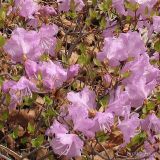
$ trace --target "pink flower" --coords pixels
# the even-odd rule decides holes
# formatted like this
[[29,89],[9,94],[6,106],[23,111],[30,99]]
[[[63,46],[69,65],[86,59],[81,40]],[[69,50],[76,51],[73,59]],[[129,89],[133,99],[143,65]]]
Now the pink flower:
[[41,14],[46,16],[51,15],[56,15],[57,14],[54,8],[50,6],[47,5],[43,6],[45,5],[41,6],[39,11]]
[[[71,1],[69,0],[57,0],[58,4],[59,2],[59,7],[58,8],[60,12],[62,11],[67,12],[65,11],[69,11],[70,7],[70,5]],[[74,0],[75,5],[76,6],[75,9],[77,11],[83,10],[82,9],[84,6],[84,4],[82,0]]]
[[79,156],[81,155],[81,151],[83,147],[83,141],[75,134],[68,134],[68,131],[65,126],[61,124],[57,121],[55,120],[52,125],[46,132],[47,135],[52,136],[52,140],[51,140],[50,144],[52,148],[55,153],[60,155],[65,155],[70,158],[72,157]]
[[66,126],[63,125],[56,120],[55,119],[52,125],[51,125],[49,129],[47,129],[46,134],[46,135],[50,136],[54,136],[55,133],[55,135],[60,134],[64,134],[68,133],[68,129],[67,131]]
[[69,107],[68,112],[69,110],[69,115],[71,118],[73,122],[74,126],[74,130],[76,130],[82,132],[85,136],[89,137],[93,137],[95,136],[95,132],[94,128],[93,128],[95,124],[94,120],[88,118],[88,112],[87,108],[86,108],[82,106],[75,106],[73,105]]
[[47,53],[51,55],[52,56],[54,56],[54,51],[56,43],[56,38],[55,36],[58,32],[58,27],[55,25],[54,24],[50,25],[45,25],[43,24],[38,33],[38,34],[40,38],[40,46],[43,53]]
[[67,71],[62,67],[60,63],[54,63],[50,60],[51,61],[41,63],[40,69],[42,76],[42,80],[44,88],[46,88],[48,90],[52,90],[52,89],[54,90],[62,86],[62,85],[67,79]]
[[52,148],[55,153],[61,155],[59,156],[64,155],[65,155],[70,158],[72,157],[81,156],[81,153],[83,146],[84,143],[83,142],[76,134],[64,134],[58,133],[60,134],[57,134],[55,138],[53,138],[51,142],[50,143],[50,144]]
[[15,7],[18,8],[19,12],[21,16],[27,18],[25,19],[30,19],[34,18],[33,15],[39,10],[39,6],[38,5],[35,1],[31,0],[16,0],[15,3]]
[[96,126],[98,131],[101,130],[107,132],[107,131],[111,132],[110,126],[111,127],[114,123],[114,117],[112,113],[107,112],[101,113],[103,112],[97,112],[96,116],[95,116],[94,120],[96,124],[94,124],[98,126]]
[[138,126],[139,128],[140,123],[140,119],[139,119],[137,114],[133,114],[135,115],[132,115],[130,119],[126,119],[120,122],[118,126],[118,127],[121,131],[123,135],[124,143],[124,145],[130,142],[130,139],[134,137],[138,132],[137,131]]
[[105,39],[103,51],[98,54],[97,57],[100,61],[108,60],[110,65],[115,66],[119,65],[121,61],[127,60],[130,57],[136,57],[140,55],[141,54],[145,53],[146,48],[145,47],[144,43],[141,38],[139,34],[136,32],[130,32],[126,33],[121,33],[119,37],[117,38],[113,37],[106,37]]
[[17,105],[22,103],[24,97],[32,97],[32,92],[38,92],[38,89],[35,84],[27,79],[26,77],[22,76],[18,82],[8,81],[10,82],[5,82],[3,85],[3,89],[4,91],[9,93],[11,98],[9,108],[11,109],[15,109]]
[[[41,55],[41,48],[39,48],[39,40],[38,35],[36,31],[26,31],[26,30],[22,28],[18,28],[14,30],[11,37],[7,42],[4,47],[4,51],[8,53],[11,57],[13,61],[20,62],[22,62],[25,55],[28,59],[34,60],[38,60],[38,59]],[[38,38],[35,38],[36,37]]]
[[71,65],[68,70],[67,73],[67,79],[70,80],[76,76],[77,76],[80,68],[80,65],[78,64],[74,64],[76,65]]
[[67,99],[71,102],[73,103],[71,104],[78,106],[82,106],[89,109],[90,108],[96,108],[96,102],[95,100],[96,96],[94,92],[88,89],[90,88],[86,87],[82,90],[82,91],[77,93],[73,92],[69,92],[67,95]]
[[153,16],[153,28],[155,32],[160,32],[160,16]]
[[141,120],[141,126],[144,131],[148,131],[146,132],[150,135],[148,136],[152,136],[152,133],[157,134],[159,134],[160,132],[160,119],[157,117],[156,116],[153,112],[152,114],[149,114],[145,119]]

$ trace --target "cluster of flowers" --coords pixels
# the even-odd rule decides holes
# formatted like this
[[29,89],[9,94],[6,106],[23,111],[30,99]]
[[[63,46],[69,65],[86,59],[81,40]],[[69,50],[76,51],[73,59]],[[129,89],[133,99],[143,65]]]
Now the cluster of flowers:
[[[104,62],[107,61],[111,67],[115,67],[120,66],[123,61],[124,64],[120,72],[121,74],[130,73],[127,77],[121,80],[121,84],[114,90],[109,90],[110,98],[109,103],[104,112],[98,111],[96,103],[96,96],[94,92],[87,87],[85,87],[82,91],[77,93],[73,92],[68,92],[67,98],[71,104],[66,106],[62,106],[62,109],[58,118],[47,131],[47,135],[52,137],[51,145],[55,153],[61,155],[65,155],[69,157],[80,156],[83,149],[85,138],[94,138],[97,131],[111,132],[112,125],[114,126],[116,117],[118,117],[118,127],[122,132],[124,140],[123,146],[129,143],[134,136],[143,131],[146,132],[151,143],[155,142],[156,135],[160,134],[160,120],[154,113],[150,113],[144,120],[140,118],[139,114],[133,111],[134,108],[141,108],[144,102],[160,82],[160,70],[156,67],[150,64],[150,58],[147,52],[147,50],[139,32],[132,32],[122,33],[117,37],[115,37],[113,31],[116,29],[113,27],[104,31],[105,41],[103,50],[96,56],[99,60]],[[146,16],[144,13],[146,6],[150,9],[155,5],[157,1],[132,1],[138,5],[137,14],[139,14],[139,29],[146,27],[149,27],[149,32],[151,33],[160,31],[160,16],[153,16],[153,24],[145,25],[148,23],[140,21]],[[119,14],[135,16],[135,12],[127,11],[124,7],[124,0],[113,0],[113,5]],[[148,141],[144,141],[144,149],[143,153],[139,153],[139,156],[143,156],[147,153],[153,152],[153,149]],[[111,83],[112,79],[111,75],[108,72],[104,77],[107,83]],[[158,58],[158,53],[155,53],[151,59]],[[69,132],[71,126],[73,132]],[[149,157],[153,158],[154,154]],[[90,113],[94,111],[94,115]]]
[[[124,142],[122,146],[128,144],[133,137],[142,131],[146,132],[151,143],[155,143],[156,135],[160,133],[160,120],[154,113],[150,113],[146,118],[141,119],[139,115],[135,110],[143,105],[144,101],[148,98],[153,91],[160,82],[160,70],[155,66],[151,65],[149,56],[145,44],[142,39],[140,33],[133,31],[135,32],[120,33],[118,37],[114,36],[114,26],[108,30],[104,31],[105,40],[104,47],[101,52],[97,54],[97,59],[103,62],[107,62],[111,67],[121,67],[120,72],[122,74],[129,73],[127,77],[123,78],[115,89],[108,88],[110,96],[109,104],[103,112],[98,109],[96,102],[96,94],[87,86],[81,91],[76,93],[71,91],[67,94],[67,98],[70,103],[61,107],[59,115],[50,128],[46,131],[46,135],[50,136],[52,140],[50,144],[56,154],[63,155],[70,157],[80,156],[84,145],[84,140],[94,138],[97,132],[102,131],[107,132],[111,132],[113,126],[118,123],[117,127],[119,128],[123,135]],[[24,64],[26,76],[21,77],[19,81],[6,81],[3,85],[3,93],[9,93],[11,97],[10,108],[13,109],[23,101],[26,96],[32,96],[32,91],[37,93],[42,91],[49,92],[55,90],[63,85],[64,82],[67,82],[78,74],[79,68],[78,64],[70,66],[68,69],[63,68],[59,62],[54,62],[50,60],[46,62],[41,62],[40,59],[43,54],[48,54],[51,56],[55,56],[54,50],[56,43],[56,35],[58,32],[58,28],[55,24],[49,25],[43,24],[38,31],[32,30],[26,30],[22,28],[16,28],[13,32],[11,37],[4,46],[4,51],[10,55],[12,60]],[[158,0],[132,0],[133,5],[136,7],[136,13],[139,17],[137,25],[139,30],[144,27],[148,27],[148,33],[159,32],[160,30],[160,16],[153,16],[153,24],[144,20],[151,12]],[[56,11],[52,8],[48,6],[40,6],[32,0],[16,0],[12,11],[16,11],[18,9],[20,16],[24,17],[27,19],[36,21],[36,14],[46,13],[47,14],[56,14]],[[127,4],[124,0],[113,0],[112,4],[118,13],[127,16],[135,16],[135,12],[126,8]],[[57,0],[59,11],[68,11],[70,7],[70,0]],[[82,0],[75,0],[76,10],[79,11],[83,8],[84,4]],[[108,84],[112,83],[112,77],[110,73],[107,73],[104,78]],[[144,150],[147,154],[147,147],[150,145],[146,140],[145,145],[147,146]],[[152,58],[157,58],[158,53],[155,53]],[[114,22],[111,24],[108,20],[111,26]]]
[[[78,64],[70,66],[68,69],[63,68],[61,64],[56,61],[54,62],[50,60],[46,62],[41,62],[40,60],[42,55],[47,54],[53,57],[55,54],[54,52],[56,44],[56,35],[58,32],[58,27],[54,24],[49,25],[44,23],[38,31],[32,30],[26,30],[23,28],[16,28],[12,33],[11,37],[3,47],[5,52],[8,53],[13,61],[17,63],[21,63],[24,65],[26,76],[22,76],[18,82],[12,80],[8,81],[5,81],[2,88],[4,93],[9,93],[11,98],[9,108],[11,109],[15,109],[17,105],[22,103],[23,99],[27,96],[32,96],[32,92],[38,93],[39,92],[44,92],[46,93],[55,90],[60,87],[61,87],[63,83],[68,81],[78,74],[79,66]],[[23,3],[20,5],[23,9],[23,4],[27,3],[35,11],[37,5],[34,1],[29,0],[29,1],[15,1],[16,8],[19,3]],[[24,12],[28,15],[31,15],[30,8],[25,12],[22,8],[22,13]],[[29,16],[25,16],[25,18],[29,18]],[[21,17],[23,14],[20,13]],[[34,13],[36,12],[32,12],[32,14]]]

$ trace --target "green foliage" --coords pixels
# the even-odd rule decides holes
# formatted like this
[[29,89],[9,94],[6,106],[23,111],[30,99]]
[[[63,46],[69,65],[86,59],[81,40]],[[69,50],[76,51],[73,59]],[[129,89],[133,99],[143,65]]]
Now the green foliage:
[[159,40],[157,41],[156,41],[154,45],[154,49],[158,52],[160,52],[160,40]]
[[103,12],[107,12],[110,8],[112,4],[112,0],[105,0],[99,5],[99,9]]
[[36,148],[41,146],[43,144],[44,140],[44,135],[38,135],[37,138],[33,139],[32,139],[31,143],[33,147],[37,147]]
[[147,134],[144,132],[142,132],[138,134],[134,137],[133,137],[127,147],[129,148],[133,148],[132,147],[140,144],[145,141],[146,137],[147,139]]
[[4,47],[3,46],[5,43],[5,39],[1,34],[0,37],[0,47]]
[[26,97],[25,96],[23,105],[29,106],[33,105],[37,97],[37,95],[35,94],[33,94],[32,97]]
[[155,103],[151,101],[149,101],[146,106],[146,109],[148,112],[155,109]]
[[106,27],[106,21],[105,17],[102,17],[100,21],[100,29],[104,30]]
[[16,128],[16,130],[15,128],[11,134],[11,136],[13,139],[17,139],[18,137],[18,128]]
[[46,95],[45,94],[44,99],[45,104],[49,106],[53,104],[53,100],[48,96]]
[[53,108],[49,108],[44,112],[42,113],[43,117],[47,119],[48,118],[52,118],[58,115],[56,110],[52,109]]
[[8,111],[4,111],[1,116],[1,117],[3,121],[7,120],[9,115]]
[[0,86],[2,86],[4,79],[1,75],[0,78]]
[[102,131],[101,132],[97,132],[96,135],[97,140],[100,142],[104,142],[109,138],[107,134]]
[[139,7],[140,6],[136,3],[134,3],[127,1],[125,3],[125,7],[130,10],[132,11],[136,11]]
[[33,124],[29,123],[28,124],[27,129],[29,133],[33,134],[35,131],[35,126]]
[[99,100],[100,105],[104,108],[106,107],[109,101],[109,95],[106,95]]

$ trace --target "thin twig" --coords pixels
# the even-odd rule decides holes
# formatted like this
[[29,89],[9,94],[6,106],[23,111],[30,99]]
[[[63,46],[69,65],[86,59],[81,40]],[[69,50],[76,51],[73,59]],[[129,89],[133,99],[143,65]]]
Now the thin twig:
[[22,156],[18,155],[17,153],[6,147],[2,145],[0,145],[0,150],[3,151],[4,151],[11,155],[17,160],[21,160]]

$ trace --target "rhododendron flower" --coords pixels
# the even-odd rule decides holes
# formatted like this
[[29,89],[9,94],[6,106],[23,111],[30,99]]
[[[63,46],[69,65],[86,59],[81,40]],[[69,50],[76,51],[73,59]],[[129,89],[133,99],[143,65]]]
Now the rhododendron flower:
[[2,91],[5,93],[9,92],[10,88],[12,88],[12,86],[13,86],[17,83],[15,81],[11,80],[7,81],[4,81],[3,85],[2,86]]
[[153,131],[155,135],[156,134],[159,134],[160,132],[160,119],[157,117],[156,116],[153,112],[152,114],[149,114],[145,119],[141,120],[141,125],[142,129],[148,133],[150,137],[151,136],[152,136]]
[[21,16],[27,18],[25,19],[30,19],[34,18],[33,16],[39,9],[39,7],[37,3],[33,0],[16,0],[15,3],[15,7],[18,8],[19,12]]
[[40,7],[39,11],[41,14],[46,16],[51,15],[56,15],[57,14],[54,8],[50,6],[46,5],[44,7],[44,5]]
[[[10,81],[12,83],[7,82],[2,85],[5,86],[5,91],[8,91],[11,97],[10,108],[10,109],[14,109],[17,105],[17,104],[21,104],[22,101],[24,97],[32,97],[32,92],[38,92],[38,90],[35,84],[30,81],[25,77],[22,76],[18,82],[14,83]],[[6,86],[9,85],[8,87]],[[3,88],[4,90],[4,87]]]
[[81,132],[86,136],[89,137],[93,137],[95,134],[95,132],[93,128],[95,124],[93,120],[88,118],[88,112],[87,108],[86,108],[82,106],[73,106],[73,105],[69,107],[68,112],[69,110],[69,115],[71,118],[73,122],[74,126],[74,130],[77,130]]
[[[146,49],[144,43],[141,38],[139,34],[136,32],[129,32],[127,33],[121,33],[119,37],[118,38],[112,37],[114,38],[110,37],[105,38],[105,42],[104,46],[103,51],[98,54],[97,57],[98,59],[102,61],[107,60],[109,61],[110,65],[115,66],[119,65],[121,61],[127,60],[127,58],[131,57],[135,57],[139,56],[139,55],[144,53]],[[133,43],[130,43],[131,42]]]
[[138,132],[137,131],[138,126],[139,128],[140,123],[140,119],[138,118],[138,114],[133,114],[135,115],[132,115],[130,119],[126,119],[120,122],[118,126],[118,127],[121,131],[123,135],[124,143],[124,145],[130,142],[130,139],[134,137]]
[[56,38],[54,37],[58,32],[58,27],[56,25],[52,24],[53,25],[42,25],[42,26],[39,31],[38,33],[40,37],[40,47],[42,48],[42,52],[44,53],[48,53],[53,56],[54,56],[54,51],[56,43]]
[[124,4],[124,0],[112,0],[112,4],[115,9],[116,7],[117,12],[121,14],[126,15],[127,12],[125,11]]
[[71,102],[73,102],[71,103],[78,106],[82,106],[85,107],[89,109],[94,108],[96,108],[96,103],[95,99],[96,97],[94,92],[88,89],[90,88],[86,87],[82,90],[83,91],[77,93],[75,92],[69,92],[67,95],[67,99]]
[[94,125],[97,125],[98,129],[97,127],[98,130],[102,130],[106,132],[109,131],[110,132],[111,131],[110,127],[114,124],[114,117],[112,113],[107,112],[101,113],[103,112],[97,112],[95,117],[94,120],[96,124]]
[[56,120],[55,119],[52,125],[51,125],[49,129],[47,129],[46,134],[46,135],[50,136],[54,136],[55,133],[55,135],[59,134],[63,134],[68,133],[68,129],[67,131],[66,126],[63,125]]
[[68,132],[64,125],[60,124],[59,122],[55,120],[51,127],[47,130],[46,134],[50,136],[53,136],[55,133],[55,137],[52,137],[52,141],[50,143],[51,147],[52,147],[54,152],[57,154],[61,155],[65,155],[70,158],[72,157],[79,156],[81,155],[81,151],[83,146],[83,141],[75,134],[68,134]]
[[41,51],[39,47],[39,38],[34,38],[39,36],[38,35],[36,31],[26,31],[26,30],[22,28],[18,28],[14,30],[11,37],[4,46],[4,50],[11,56],[12,60],[17,62],[21,62],[23,61],[23,57],[25,56],[29,59],[34,60],[38,60],[38,59],[41,55]]
[[111,112],[118,116],[127,117],[130,115],[131,106],[130,105],[128,93],[124,91],[121,91],[121,87],[118,87],[117,90],[112,93],[112,95],[110,92],[110,101],[108,105],[108,108],[106,110],[107,112]]
[[128,83],[126,87],[126,91],[128,94],[129,102],[130,100],[132,107],[138,107],[143,104],[143,102],[146,98],[147,100],[147,98],[151,92],[155,87],[157,83],[155,82],[157,81],[153,81],[151,82],[146,84],[146,81],[142,78],[138,81],[134,81],[133,83],[129,84]]
[[153,16],[153,28],[155,32],[160,32],[160,16]]
[[28,59],[28,60],[25,61],[25,69],[26,73],[29,78],[33,77],[37,77],[39,67],[37,63]]
[[80,69],[80,65],[78,64],[74,64],[76,65],[71,65],[68,70],[67,73],[67,77],[69,81],[71,79],[78,75],[79,69]]
[[[70,7],[71,0],[57,0],[59,8],[58,6],[58,8],[60,12],[62,11],[66,11],[64,12],[69,11]],[[82,0],[74,0],[75,6],[75,10],[78,11],[82,10],[82,9],[84,6],[84,4]]]
[[149,56],[147,54],[143,54],[132,61],[126,63],[124,67],[123,67],[121,72],[124,73],[128,71],[132,72],[131,73],[130,76],[124,79],[123,82],[125,84],[132,83],[132,82],[140,80],[142,78],[143,78],[147,81],[145,82],[148,83],[152,81],[157,79],[160,72],[159,70],[150,64],[149,60]]
[[81,151],[83,147],[83,143],[84,144],[82,140],[75,134],[57,134],[55,138],[54,137],[50,143],[51,147],[52,147],[54,152],[57,154],[61,155],[65,155],[70,158],[73,157],[79,156],[81,155]]
[[[40,76],[41,81],[43,84],[44,89],[49,90],[54,90],[62,86],[62,84],[71,78],[72,78],[77,75],[78,69],[79,69],[78,65],[74,65],[67,69],[64,69],[60,63],[56,62],[53,63],[50,59],[48,62],[42,62],[38,63],[30,60],[26,60],[25,63],[25,70],[27,74],[28,77],[34,81],[38,81],[39,80],[38,77]],[[71,74],[72,72],[72,76]]]
[[51,60],[47,62],[43,62],[41,65],[40,69],[42,77],[42,81],[45,88],[50,90],[55,89],[61,86],[62,86],[62,85],[67,79],[67,71],[62,67],[60,63],[53,63]]

